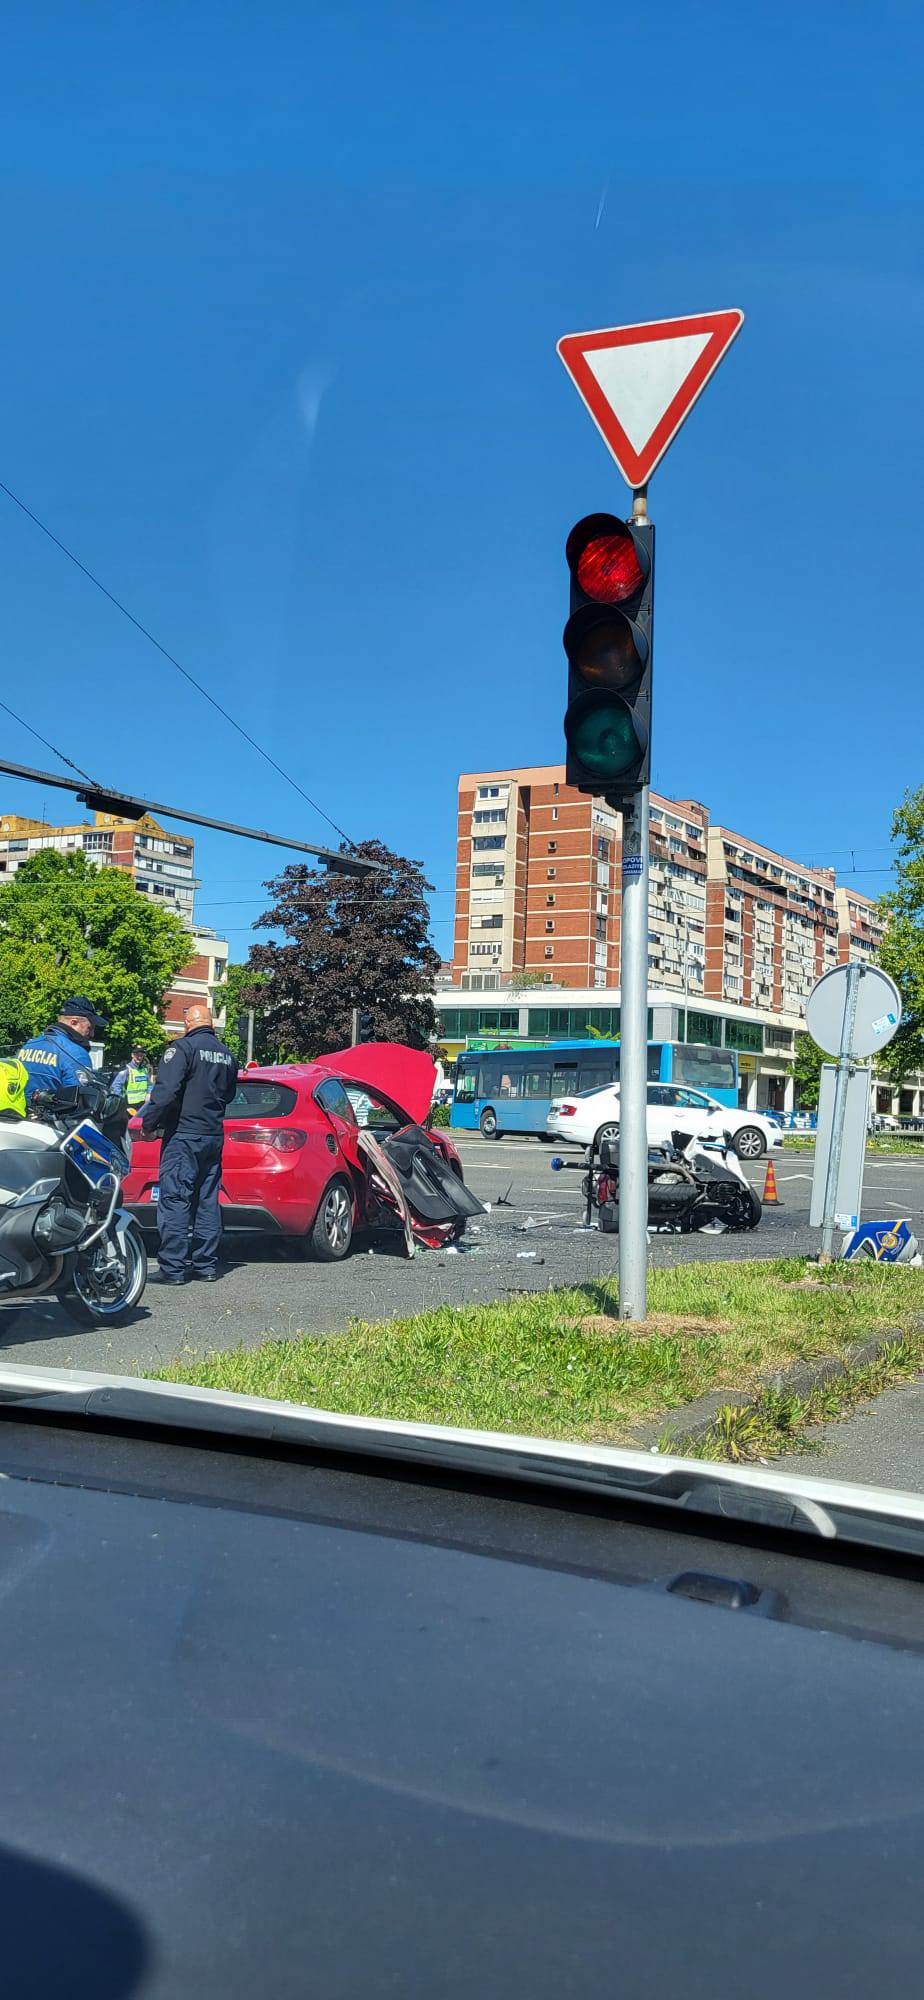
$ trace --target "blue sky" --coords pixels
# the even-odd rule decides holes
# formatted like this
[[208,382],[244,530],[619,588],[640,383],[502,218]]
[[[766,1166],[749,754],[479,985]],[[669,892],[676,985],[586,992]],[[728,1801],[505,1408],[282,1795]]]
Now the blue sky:
[[[567,529],[585,511],[625,507],[629,496],[554,353],[563,331],[741,305],[747,325],[651,484],[659,537],[653,782],[703,799],[727,823],[881,892],[893,803],[921,777],[922,170],[920,13],[902,2],[658,4],[578,13],[552,5],[397,6],[55,5],[6,9],[0,103],[0,195],[5,293],[0,473],[356,838],[373,833],[428,865],[439,948],[449,946],[458,771],[561,758]],[[0,495],[0,587],[7,698],[72,757],[110,782],[323,842],[331,833]],[[201,912],[243,956],[268,864],[265,851],[211,836],[200,839]],[[49,755],[4,717],[6,756],[44,765]],[[11,782],[3,802],[40,811],[41,796]]]

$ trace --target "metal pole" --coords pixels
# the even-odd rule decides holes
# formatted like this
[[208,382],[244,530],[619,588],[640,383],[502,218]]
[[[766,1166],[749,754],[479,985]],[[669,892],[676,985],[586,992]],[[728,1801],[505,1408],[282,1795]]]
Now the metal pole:
[[358,1046],[360,1034],[360,1009],[355,1007],[352,1011],[351,1040],[351,1046]]
[[254,1010],[250,1008],[247,1012],[247,1031],[246,1060],[248,1065],[252,1062],[253,1058],[254,1036]]
[[849,1080],[856,1066],[853,1057],[853,1044],[859,982],[863,968],[855,962],[849,965],[847,987],[836,1074],[831,1135],[827,1166],[820,1261],[827,1262],[832,1260],[840,1169]]
[[619,1318],[643,1321],[647,1316],[648,1198],[646,1102],[647,1094],[648,879],[649,831],[649,786],[645,786],[624,812],[622,844],[619,1190]]

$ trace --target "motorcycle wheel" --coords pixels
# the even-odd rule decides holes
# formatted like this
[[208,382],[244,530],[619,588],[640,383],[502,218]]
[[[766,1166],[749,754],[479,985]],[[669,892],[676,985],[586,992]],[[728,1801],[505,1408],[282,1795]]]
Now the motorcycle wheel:
[[[120,1259],[121,1272],[118,1278],[111,1274],[111,1267],[97,1267],[92,1251],[83,1262],[78,1258],[71,1271],[68,1282],[56,1289],[59,1302],[72,1318],[89,1327],[106,1324],[118,1326],[130,1319],[145,1290],[149,1263],[142,1233],[132,1226],[119,1241],[124,1246],[124,1256]],[[110,1275],[107,1281],[104,1272],[108,1268]]]

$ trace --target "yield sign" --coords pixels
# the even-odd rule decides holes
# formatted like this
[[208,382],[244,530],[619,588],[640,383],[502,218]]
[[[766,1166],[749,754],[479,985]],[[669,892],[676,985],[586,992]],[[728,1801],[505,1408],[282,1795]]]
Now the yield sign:
[[563,336],[556,349],[627,483],[635,490],[645,485],[743,324],[744,313],[736,309],[689,317]]

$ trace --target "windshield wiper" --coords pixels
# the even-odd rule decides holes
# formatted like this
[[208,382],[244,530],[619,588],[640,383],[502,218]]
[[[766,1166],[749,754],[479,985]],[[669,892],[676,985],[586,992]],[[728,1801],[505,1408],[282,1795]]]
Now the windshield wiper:
[[193,1430],[388,1459],[446,1472],[525,1482],[625,1499],[669,1512],[681,1509],[782,1530],[924,1556],[924,1497],[751,1467],[719,1465],[624,1449],[355,1416],[198,1387],[103,1374],[9,1364],[0,1366],[0,1416],[5,1406],[184,1431]]

